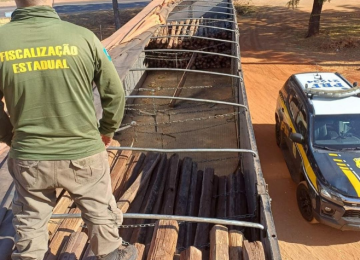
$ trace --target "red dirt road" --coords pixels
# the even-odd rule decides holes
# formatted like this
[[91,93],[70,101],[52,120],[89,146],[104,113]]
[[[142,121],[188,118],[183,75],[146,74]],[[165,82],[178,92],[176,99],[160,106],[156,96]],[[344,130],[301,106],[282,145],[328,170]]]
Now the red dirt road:
[[[360,232],[344,232],[319,224],[312,225],[303,220],[298,210],[295,196],[296,184],[292,181],[281,152],[275,143],[274,114],[278,92],[288,77],[294,73],[306,72],[319,70],[334,71],[339,71],[349,79],[360,81],[359,70],[359,63],[360,57],[356,50],[344,53],[331,53],[309,50],[296,44],[289,37],[296,30],[305,30],[308,19],[308,13],[297,11],[288,11],[283,4],[276,6],[280,1],[274,1],[273,6],[264,9],[262,5],[257,13],[249,17],[239,17],[241,55],[245,81],[256,138],[262,167],[272,200],[272,208],[282,256],[286,260],[338,259],[351,260],[360,259]],[[346,9],[345,6],[330,5],[326,3],[323,9],[333,11]],[[303,10],[310,10],[309,4],[313,1],[301,0]],[[261,5],[264,0],[252,1]],[[327,66],[315,66],[314,64],[327,64]],[[356,8],[360,8],[360,3],[356,3]],[[350,63],[355,66],[348,66]]]

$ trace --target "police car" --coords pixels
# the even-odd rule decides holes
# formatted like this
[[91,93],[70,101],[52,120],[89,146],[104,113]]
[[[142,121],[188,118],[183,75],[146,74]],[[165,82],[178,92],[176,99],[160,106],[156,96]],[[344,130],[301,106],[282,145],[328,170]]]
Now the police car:
[[292,179],[298,184],[296,193],[298,206],[301,214],[305,220],[311,223],[319,222],[343,230],[360,230],[360,97],[360,89],[356,83],[351,84],[344,77],[337,73],[314,73],[293,74],[286,82],[279,92],[275,116],[276,122],[275,128],[277,145],[282,149]]

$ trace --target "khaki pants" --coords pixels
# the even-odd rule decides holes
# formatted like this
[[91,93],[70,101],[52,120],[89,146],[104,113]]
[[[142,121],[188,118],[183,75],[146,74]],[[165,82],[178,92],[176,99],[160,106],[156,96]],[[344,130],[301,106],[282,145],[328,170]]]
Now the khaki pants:
[[119,236],[118,227],[122,222],[122,213],[117,207],[111,188],[111,183],[107,152],[105,151],[99,154],[76,160],[46,161],[31,161],[12,159],[8,159],[9,170],[15,182],[16,190],[12,204],[14,216],[13,222],[16,232],[15,241],[16,249],[12,256],[12,260],[43,260],[44,256],[48,249],[48,232],[47,225],[52,213],[53,208],[56,203],[55,188],[63,188],[67,190],[82,213],[82,217],[88,228],[91,247],[95,255],[105,255],[113,251],[121,245],[122,240]]

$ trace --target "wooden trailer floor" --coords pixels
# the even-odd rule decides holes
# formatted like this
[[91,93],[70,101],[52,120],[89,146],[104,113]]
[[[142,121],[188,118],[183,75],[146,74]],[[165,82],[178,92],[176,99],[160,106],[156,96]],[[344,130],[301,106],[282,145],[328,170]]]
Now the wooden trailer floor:
[[[175,154],[142,153],[127,151],[117,152],[109,151],[109,160],[111,171],[112,189],[120,209],[125,213],[144,213],[172,215],[181,215],[251,221],[254,216],[248,211],[245,190],[245,181],[241,171],[236,171],[239,159],[237,154],[227,153],[209,153]],[[122,146],[161,148],[237,148],[235,113],[239,113],[231,106],[179,101],[173,109],[168,107],[169,100],[135,99],[133,103],[127,105],[128,113],[123,122],[124,126],[132,121],[137,121],[138,127],[123,131],[117,137]],[[241,227],[183,223],[175,221],[158,221],[154,229],[154,221],[125,219],[123,225],[145,225],[120,229],[120,234],[125,240],[136,245],[140,254],[138,260],[149,259],[180,259],[212,260],[241,259],[265,259],[261,242],[250,243],[247,239],[251,239],[249,229]],[[67,219],[49,221],[49,253],[45,256],[44,260],[64,260],[72,259],[95,260],[89,246],[87,232],[82,219]],[[0,227],[0,254],[4,256],[4,260],[9,260],[13,247],[12,237],[16,234],[11,224],[12,215],[11,202],[13,189],[6,165],[7,148],[0,149],[0,158],[2,163],[0,169],[1,196]],[[223,77],[207,75],[190,74],[180,96],[234,102],[231,80]],[[153,94],[160,96],[171,96],[182,73],[157,73],[148,73],[142,88],[152,89],[165,88]],[[80,212],[66,191],[57,189],[58,201],[53,214],[75,214]],[[151,95],[152,91],[137,91],[142,95]],[[114,141],[112,146],[118,145]]]
[[[170,99],[134,99],[134,104],[127,104],[127,114],[123,122],[124,125],[135,120],[139,126],[122,131],[118,139],[122,146],[130,146],[132,142],[134,147],[173,149],[200,148],[237,148],[237,140],[235,116],[236,110],[231,106],[185,101],[177,101],[174,108],[169,108]],[[216,100],[221,101],[235,102],[233,94],[231,78],[221,76],[193,73],[188,73],[187,79],[179,97]],[[141,87],[144,91],[134,91],[138,95],[172,96],[183,72],[149,72]],[[215,169],[216,175],[227,175],[234,172],[238,163],[238,155],[234,153],[196,153],[188,154],[181,152],[180,157],[190,156],[199,163],[200,168],[210,167]],[[228,73],[226,69],[215,71]],[[228,116],[221,117],[224,113]]]

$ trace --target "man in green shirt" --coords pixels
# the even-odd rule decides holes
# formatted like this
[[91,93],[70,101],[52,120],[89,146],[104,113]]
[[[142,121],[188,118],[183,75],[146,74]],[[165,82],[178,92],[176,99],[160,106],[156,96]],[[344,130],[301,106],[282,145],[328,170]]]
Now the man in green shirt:
[[[10,174],[13,176],[16,188],[13,204],[16,249],[11,258],[15,260],[42,260],[47,250],[48,238],[47,225],[56,202],[55,189],[60,188],[67,190],[82,213],[83,218],[88,227],[91,249],[98,259],[111,260],[136,259],[136,249],[132,246],[124,247],[118,233],[118,226],[122,221],[122,215],[111,192],[110,173],[105,146],[109,145],[115,131],[119,126],[123,117],[125,100],[122,84],[106,50],[93,33],[84,28],[62,21],[52,7],[53,0],[15,0],[18,8],[14,12],[10,23],[0,27],[0,141],[11,146],[8,163]],[[103,111],[102,118],[98,124],[94,107],[92,88],[94,82],[97,87],[100,95]],[[3,97],[7,105],[8,115],[4,110]]]

